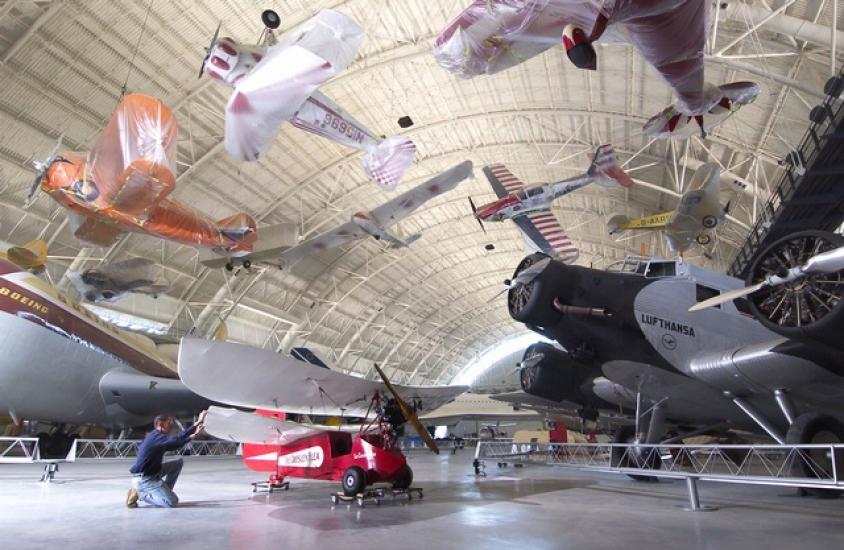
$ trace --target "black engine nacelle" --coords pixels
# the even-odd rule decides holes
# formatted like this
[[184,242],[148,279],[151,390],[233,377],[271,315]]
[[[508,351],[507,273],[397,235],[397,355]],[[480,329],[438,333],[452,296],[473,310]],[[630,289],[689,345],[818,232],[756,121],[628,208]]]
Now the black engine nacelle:
[[549,344],[543,343],[537,343],[528,347],[524,353],[520,377],[521,387],[528,394],[557,402],[568,401],[584,405],[590,399],[581,391],[584,384],[591,381],[596,375],[596,369],[579,362],[574,355],[564,352]]
[[[844,300],[840,299],[844,286],[844,270],[834,273],[810,274],[788,284],[764,288],[748,296],[747,300],[752,313],[766,328],[785,337],[808,344],[821,343],[834,348],[844,350]],[[748,285],[759,283],[769,274],[783,274],[787,269],[803,264],[816,254],[844,246],[844,237],[828,232],[811,230],[795,233],[778,240],[762,251],[752,263],[747,280]]]

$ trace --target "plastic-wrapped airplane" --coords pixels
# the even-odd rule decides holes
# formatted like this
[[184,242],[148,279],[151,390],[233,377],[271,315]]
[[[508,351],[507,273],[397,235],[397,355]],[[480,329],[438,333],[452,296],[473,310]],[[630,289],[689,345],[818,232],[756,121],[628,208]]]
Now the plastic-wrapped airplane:
[[532,251],[538,251],[567,263],[575,262],[579,254],[578,250],[565,234],[550,208],[554,200],[594,182],[607,186],[613,182],[625,187],[633,186],[633,181],[618,165],[612,145],[601,145],[596,151],[590,166],[585,174],[557,182],[527,187],[503,165],[484,166],[484,172],[499,199],[476,208],[470,197],[470,204],[474,215],[483,229],[483,221],[513,220],[522,234],[526,245]]
[[415,156],[416,147],[409,139],[402,137],[380,138],[317,90],[320,86],[346,69],[354,59],[363,36],[363,30],[355,21],[333,10],[322,10],[310,19],[276,38],[271,31],[280,25],[279,15],[268,9],[262,16],[266,28],[260,45],[243,45],[225,37],[218,40],[219,26],[209,47],[200,72],[235,89],[226,107],[225,124],[225,147],[231,156],[240,160],[254,161],[268,149],[285,120],[301,129],[364,152],[362,163],[365,172],[386,191],[394,189]]
[[707,34],[710,3],[698,0],[527,0],[475,0],[439,34],[434,43],[434,56],[442,67],[461,78],[469,78],[481,74],[494,74],[519,64],[562,42],[571,62],[582,69],[596,70],[598,58],[592,45],[609,29],[621,31],[621,38],[635,46],[673,89],[679,101],[649,120],[644,127],[644,132],[653,137],[688,137],[699,131],[704,135],[741,107],[753,101],[760,91],[757,84],[750,82],[738,82],[718,87],[704,82],[704,50]]
[[129,293],[137,293],[150,295],[155,297],[170,290],[170,285],[159,278],[155,262],[142,258],[131,258],[78,272],[69,270],[66,275],[74,284],[82,296],[87,300],[93,302],[110,302],[118,300]]
[[[417,412],[434,410],[466,391],[467,386],[393,386],[376,364],[381,381],[366,380],[314,365],[267,350],[239,344],[183,338],[179,350],[179,374],[188,387],[207,398],[233,406],[255,410],[257,414],[216,407],[209,409],[205,430],[217,437],[243,443],[244,463],[253,470],[270,472],[269,483],[274,486],[283,485],[285,477],[341,481],[345,494],[351,496],[361,493],[367,485],[379,482],[391,483],[394,488],[407,489],[412,481],[412,472],[397,444],[397,430],[408,421],[434,453],[438,448],[418,419]],[[307,425],[285,419],[287,413],[363,419],[355,436],[336,427]]]
[[683,254],[694,242],[705,247],[711,244],[713,231],[724,220],[729,209],[729,203],[722,208],[719,201],[720,183],[720,171],[717,163],[705,163],[698,168],[689,184],[689,190],[681,196],[677,208],[673,211],[665,212],[631,220],[626,216],[620,214],[612,216],[608,222],[608,231],[612,234],[627,230],[661,230],[673,252]]
[[209,402],[190,391],[178,380],[175,363],[167,355],[166,351],[147,337],[122,330],[101,320],[43,280],[8,261],[0,259],[0,346],[4,351],[0,356],[0,410],[10,415],[15,423],[24,419],[55,423],[62,427],[46,438],[45,445],[63,457],[70,442],[65,432],[66,426],[92,424],[118,428],[146,424],[156,413],[190,414],[206,408]]
[[189,245],[213,249],[219,255],[242,262],[248,260],[256,249],[257,233],[254,220],[244,212],[216,221],[169,197],[176,187],[176,150],[177,122],[171,111],[159,100],[139,94],[130,94],[123,98],[90,153],[58,152],[59,144],[44,162],[35,163],[39,171],[35,178],[27,200],[29,205],[39,187],[67,209],[75,237],[89,245],[104,247],[112,245],[127,232],[140,233]]
[[369,212],[358,212],[353,215],[351,220],[329,231],[282,252],[280,262],[283,267],[291,267],[305,257],[344,245],[358,239],[369,237],[389,243],[389,247],[398,248],[407,246],[418,239],[421,235],[413,235],[402,240],[388,232],[388,228],[405,218],[430,199],[453,189],[462,181],[472,176],[472,161],[465,161],[459,164],[378,207]]

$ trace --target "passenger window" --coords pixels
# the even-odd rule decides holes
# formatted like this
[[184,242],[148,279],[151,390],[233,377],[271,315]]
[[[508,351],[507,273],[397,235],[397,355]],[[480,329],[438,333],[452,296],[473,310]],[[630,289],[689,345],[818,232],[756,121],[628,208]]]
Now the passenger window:
[[675,276],[676,274],[676,266],[675,262],[651,262],[649,265],[648,271],[646,276],[653,278]]
[[[712,288],[697,284],[696,287],[696,301],[701,302],[710,298],[720,295],[720,291]],[[720,309],[721,305],[713,306]]]

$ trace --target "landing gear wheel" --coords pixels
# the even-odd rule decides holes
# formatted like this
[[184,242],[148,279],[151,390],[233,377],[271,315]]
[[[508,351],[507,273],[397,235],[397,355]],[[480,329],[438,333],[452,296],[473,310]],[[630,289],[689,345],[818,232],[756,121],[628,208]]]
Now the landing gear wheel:
[[346,469],[343,475],[342,486],[345,495],[350,496],[356,495],[362,492],[366,485],[366,475],[363,469],[357,466],[351,466]]
[[229,262],[225,264],[225,269],[230,272],[233,271],[234,267],[234,265],[230,262]]
[[[836,273],[809,274],[790,283],[764,288],[748,296],[747,300],[752,314],[767,328],[786,337],[804,341],[808,339],[820,341],[833,346],[840,345],[840,327],[844,322],[844,306],[839,298],[844,284],[844,270]],[[748,285],[759,283],[768,275],[781,274],[794,267],[802,265],[813,256],[844,245],[844,237],[828,232],[811,230],[795,233],[775,242],[759,254],[751,266],[747,281]]]
[[242,264],[245,269],[247,269],[251,268],[251,264],[252,265],[250,260],[244,260]]
[[277,29],[280,25],[281,22],[278,13],[270,9],[268,9],[263,11],[261,15],[261,19],[266,28],[273,30]]
[[700,233],[696,238],[696,242],[700,245],[705,246],[710,244],[712,240],[710,235],[704,233]]
[[702,226],[708,229],[714,228],[717,224],[717,219],[715,216],[707,215],[702,218]]
[[392,485],[393,489],[408,489],[412,485],[413,477],[413,472],[409,466],[405,465],[401,470],[393,481]]
[[[790,445],[807,444],[837,444],[844,443],[844,424],[832,416],[818,413],[806,413],[799,416],[789,428],[786,435],[786,444]],[[839,472],[844,471],[844,455],[837,453],[833,456],[827,449],[820,448],[807,451],[808,459],[796,459],[792,466],[792,473],[795,477],[808,478],[819,477],[819,469],[831,476],[834,468]],[[805,492],[810,495],[823,498],[835,498],[841,495],[839,490],[806,488]]]
[[[612,447],[610,459],[610,463],[612,467],[626,468],[642,468],[659,469],[661,465],[661,461],[657,453],[653,453],[650,447],[642,450],[645,456],[640,455],[633,449],[623,449]],[[629,425],[625,425],[620,427],[615,433],[612,442],[614,444],[630,444],[636,442],[635,426]],[[659,481],[656,477],[651,476],[628,474],[629,477],[637,481],[650,482]]]

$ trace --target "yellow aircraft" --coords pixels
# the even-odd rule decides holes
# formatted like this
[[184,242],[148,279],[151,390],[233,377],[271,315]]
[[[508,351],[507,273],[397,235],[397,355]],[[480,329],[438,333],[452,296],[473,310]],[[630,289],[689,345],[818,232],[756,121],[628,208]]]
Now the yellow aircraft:
[[698,168],[689,184],[689,190],[682,195],[676,209],[632,220],[626,216],[619,214],[612,216],[608,222],[609,233],[613,234],[627,230],[661,230],[665,236],[672,251],[679,254],[684,253],[694,242],[705,247],[712,243],[712,232],[724,220],[729,209],[729,201],[723,209],[719,203],[720,173],[717,163],[705,163]]

